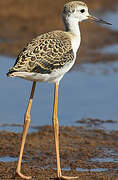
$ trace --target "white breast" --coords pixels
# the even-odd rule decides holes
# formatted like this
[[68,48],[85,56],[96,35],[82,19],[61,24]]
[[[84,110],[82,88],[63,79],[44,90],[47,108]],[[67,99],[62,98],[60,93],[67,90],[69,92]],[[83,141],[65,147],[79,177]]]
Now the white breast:
[[81,37],[79,36],[74,36],[71,40],[73,50],[75,58],[76,58],[76,54],[79,47],[80,47]]

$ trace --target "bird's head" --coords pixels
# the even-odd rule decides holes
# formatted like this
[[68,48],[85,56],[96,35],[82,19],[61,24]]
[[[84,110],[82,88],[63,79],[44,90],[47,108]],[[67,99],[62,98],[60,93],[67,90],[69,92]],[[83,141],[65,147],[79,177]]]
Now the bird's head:
[[86,4],[80,1],[71,1],[73,2],[69,2],[64,5],[64,8],[62,13],[63,19],[69,22],[70,21],[75,21],[80,22],[84,20],[90,20],[101,23],[111,25],[111,23],[109,23],[101,19],[95,17],[89,14],[88,8]]

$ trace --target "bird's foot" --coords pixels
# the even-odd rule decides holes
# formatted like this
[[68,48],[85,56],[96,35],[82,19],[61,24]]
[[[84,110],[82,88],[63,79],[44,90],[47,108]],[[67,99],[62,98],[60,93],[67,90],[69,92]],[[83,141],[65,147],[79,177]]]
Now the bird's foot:
[[76,177],[61,176],[56,179],[61,180],[69,180],[78,179],[77,175]]
[[28,180],[32,178],[31,176],[26,176],[21,173],[18,171],[15,173],[22,178],[23,179],[24,179]]

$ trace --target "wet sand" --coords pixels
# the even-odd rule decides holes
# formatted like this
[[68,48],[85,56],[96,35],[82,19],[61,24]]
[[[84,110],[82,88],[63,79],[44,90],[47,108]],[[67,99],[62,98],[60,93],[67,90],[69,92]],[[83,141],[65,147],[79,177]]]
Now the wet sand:
[[[106,132],[104,130],[94,129],[90,129],[90,124],[92,127],[92,121],[89,121],[89,127],[60,127],[60,145],[61,165],[64,175],[73,176],[78,176],[78,179],[91,180],[117,180],[118,178],[118,131]],[[44,126],[39,128],[38,132],[33,132],[35,133],[28,134],[24,152],[23,159],[22,168],[22,172],[26,175],[32,176],[32,179],[47,180],[56,178],[56,162],[54,140],[52,127],[48,126]],[[0,157],[7,156],[16,158],[19,154],[20,144],[21,138],[21,134],[12,132],[0,131]],[[18,162],[0,162],[0,178],[5,180],[10,179],[20,179],[15,174],[16,167]],[[97,158],[101,161],[99,161],[91,159]],[[111,161],[106,162],[110,157]],[[94,120],[94,122],[98,122],[100,120]]]
[[[12,0],[5,1],[0,1],[0,54],[14,56],[18,55],[19,51],[33,38],[42,33],[58,29],[64,29],[61,17],[61,13],[63,6],[65,2],[64,0],[57,1],[43,0],[45,1],[38,0],[32,1],[34,0],[16,0],[18,1]],[[110,55],[96,52],[95,50],[118,42],[118,31],[115,31],[108,29],[108,26],[101,26],[95,23],[89,22],[82,22],[81,24],[82,38],[82,42],[78,57],[76,61],[77,64],[81,62],[95,62],[102,61],[104,62],[116,60],[118,59],[118,54],[112,54]],[[95,16],[95,13],[99,14],[100,13],[104,13],[109,11],[115,11],[118,4],[117,0],[112,1],[112,0],[107,1],[107,0],[100,1],[88,0],[87,4]]]

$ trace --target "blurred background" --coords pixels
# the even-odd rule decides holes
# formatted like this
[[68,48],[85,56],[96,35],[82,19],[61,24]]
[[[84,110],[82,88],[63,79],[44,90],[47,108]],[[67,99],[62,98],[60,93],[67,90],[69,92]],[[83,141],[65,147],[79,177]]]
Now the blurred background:
[[[80,120],[84,119],[85,120],[89,118],[103,120],[105,121],[112,120],[118,123],[118,52],[118,0],[104,0],[100,1],[92,0],[85,0],[90,10],[91,14],[101,18],[113,24],[112,26],[108,26],[85,21],[80,24],[82,36],[82,42],[78,54],[76,62],[73,68],[63,79],[60,84],[59,105],[59,114],[60,124],[67,126],[73,125],[80,126]],[[29,96],[32,83],[25,80],[15,78],[11,79],[6,77],[9,68],[12,67],[18,54],[27,43],[33,38],[42,33],[58,29],[59,30],[64,30],[64,28],[61,17],[61,12],[64,4],[69,1],[61,0],[57,1],[51,0],[8,0],[6,1],[0,1],[0,87],[0,128],[16,131],[20,131],[23,123],[23,118]],[[41,83],[37,85],[37,87],[32,109],[32,114],[31,131],[38,126],[46,125],[51,123],[53,99],[53,84]],[[109,130],[118,130],[118,126],[113,124],[106,123],[99,127]]]

